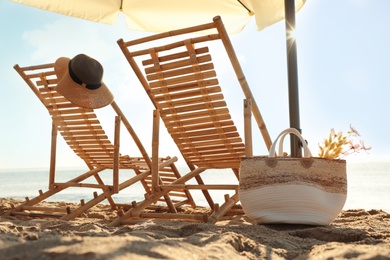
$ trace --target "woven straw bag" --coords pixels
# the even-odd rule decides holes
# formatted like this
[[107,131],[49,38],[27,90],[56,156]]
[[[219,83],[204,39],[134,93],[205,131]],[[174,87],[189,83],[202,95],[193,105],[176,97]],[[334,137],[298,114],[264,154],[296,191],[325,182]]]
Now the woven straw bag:
[[[291,128],[283,131],[276,139],[270,149],[269,156],[265,156],[242,159],[240,169],[240,179],[239,196],[244,212],[258,224],[275,223],[305,224],[314,225],[329,225],[341,211],[346,201],[347,191],[346,160],[332,160],[312,157],[309,149],[305,141],[296,129]],[[302,141],[304,154],[302,158],[283,157],[283,141],[287,134],[294,134]],[[279,156],[276,156],[275,150],[279,139]]]

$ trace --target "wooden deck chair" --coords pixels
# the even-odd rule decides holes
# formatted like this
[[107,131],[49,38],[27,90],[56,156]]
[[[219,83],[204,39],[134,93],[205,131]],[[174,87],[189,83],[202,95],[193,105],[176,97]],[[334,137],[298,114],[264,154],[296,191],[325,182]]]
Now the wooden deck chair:
[[[46,192],[39,191],[39,195],[32,199],[26,198],[25,202],[13,208],[8,214],[60,218],[68,221],[78,216],[93,206],[107,199],[113,209],[126,210],[136,204],[133,200],[132,204],[120,204],[115,202],[112,196],[127,187],[139,181],[143,184],[146,197],[151,194],[151,172],[152,162],[130,124],[116,103],[112,102],[111,106],[116,113],[115,124],[114,144],[110,141],[101,126],[93,109],[83,108],[73,104],[63,96],[54,90],[58,80],[54,71],[54,63],[28,67],[13,66],[47,109],[52,119],[52,130],[49,187]],[[66,182],[56,182],[56,154],[57,132],[59,132],[73,151],[85,162],[90,170]],[[40,202],[69,187],[86,188],[92,188],[101,192],[94,192],[89,201],[82,200],[77,208],[51,208],[39,206]],[[160,184],[168,184],[181,177],[174,163],[178,158],[158,158],[156,163],[160,178]],[[120,142],[120,125],[122,121],[141,153],[142,157],[131,157],[119,154]],[[187,191],[164,194],[163,198],[167,205],[170,212],[177,212],[176,207],[183,205],[196,206],[190,193]],[[130,169],[135,172],[135,176],[119,182],[119,170]],[[99,174],[106,169],[112,170],[112,184],[105,184]]]
[[[162,120],[192,171],[170,185],[161,185],[161,192],[157,193],[154,199],[168,191],[186,188],[202,190],[213,212],[209,218],[209,222],[215,222],[239,201],[237,191],[239,185],[221,185],[205,184],[199,174],[207,169],[232,169],[238,180],[241,157],[252,156],[250,118],[253,113],[268,150],[271,145],[271,140],[259,110],[250,90],[220,17],[215,17],[211,23],[184,29],[172,31],[126,42],[122,39],[118,40],[119,46],[154,105]],[[241,85],[245,98],[245,134],[246,146],[242,141],[232,120],[219,84],[207,44],[211,41],[221,41],[226,51],[238,79],[237,85]],[[225,195],[225,202],[221,207],[215,205],[208,191],[212,189],[231,189],[236,191],[232,197]],[[123,223],[131,216],[136,216],[143,208],[154,201],[150,198],[137,208],[129,210],[125,215],[114,221],[112,225]],[[199,34],[189,39],[188,33],[209,32],[213,34],[203,35]],[[199,185],[185,185],[185,182],[194,177]],[[151,45],[155,47],[145,47]]]

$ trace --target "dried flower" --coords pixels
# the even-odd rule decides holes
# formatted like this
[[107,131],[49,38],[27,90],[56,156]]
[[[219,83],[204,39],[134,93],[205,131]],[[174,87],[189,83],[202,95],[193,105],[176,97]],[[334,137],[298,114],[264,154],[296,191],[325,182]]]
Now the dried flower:
[[365,146],[364,141],[360,139],[358,144],[355,139],[361,136],[359,132],[355,128],[350,125],[350,131],[347,132],[347,135],[344,135],[342,132],[336,133],[333,127],[330,131],[329,137],[324,139],[323,143],[319,145],[319,157],[329,159],[340,159],[350,154],[359,152],[362,150],[367,151],[372,148]]
[[348,131],[348,133],[349,135],[358,136],[360,137],[361,136],[359,132],[353,127],[352,126],[350,123],[350,131]]

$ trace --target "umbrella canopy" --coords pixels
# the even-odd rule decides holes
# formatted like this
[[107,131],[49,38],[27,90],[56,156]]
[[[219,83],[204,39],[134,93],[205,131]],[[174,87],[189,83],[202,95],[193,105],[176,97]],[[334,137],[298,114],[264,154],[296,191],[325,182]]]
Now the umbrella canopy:
[[[217,15],[221,16],[224,22],[226,28],[229,33],[237,33],[241,31],[250,20],[253,15],[255,15],[256,23],[259,30],[284,19],[284,0],[196,0],[192,1],[174,0],[79,0],[11,0],[11,1],[38,8],[58,13],[91,21],[112,24],[116,22],[121,11],[125,16],[126,22],[128,29],[144,31],[158,32],[182,28],[209,22],[211,18]],[[301,9],[306,0],[295,0],[295,12]]]

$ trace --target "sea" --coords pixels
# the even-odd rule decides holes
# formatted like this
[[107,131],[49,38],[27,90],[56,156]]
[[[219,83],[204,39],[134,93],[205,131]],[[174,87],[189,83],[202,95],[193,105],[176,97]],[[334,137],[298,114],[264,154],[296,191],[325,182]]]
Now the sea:
[[[344,210],[351,209],[381,209],[390,213],[390,162],[385,161],[377,162],[357,162],[347,162],[348,192]],[[49,173],[48,169],[0,169],[0,198],[13,198],[18,199],[33,198],[39,194],[39,190],[46,191],[48,187],[49,179]],[[68,188],[46,200],[49,201],[54,201],[79,202],[82,198],[86,201],[92,198],[94,189],[88,188]],[[139,201],[144,199],[144,190],[141,184],[137,183],[112,196],[117,203],[131,203],[131,201]],[[225,170],[209,170],[202,174],[205,183],[216,184],[220,183],[231,184],[238,184],[233,172]],[[63,168],[56,171],[56,182],[64,182],[69,180],[88,170],[81,168]],[[194,190],[190,191],[197,205],[203,206],[207,206],[207,203],[200,191]],[[224,199],[224,194],[232,192],[213,190],[211,193],[216,203],[222,203]],[[120,181],[130,178],[135,175],[131,170],[120,171]],[[102,175],[103,181],[108,184],[112,183],[112,171],[106,170]],[[183,173],[189,171],[182,167],[178,169]]]

